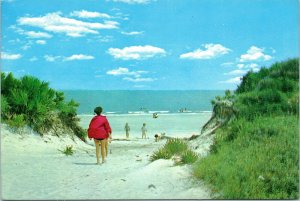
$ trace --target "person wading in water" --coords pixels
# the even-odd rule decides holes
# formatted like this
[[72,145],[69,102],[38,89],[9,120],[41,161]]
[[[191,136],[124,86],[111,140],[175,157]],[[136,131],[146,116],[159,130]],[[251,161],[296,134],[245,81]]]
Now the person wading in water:
[[124,128],[126,133],[126,138],[128,139],[129,138],[129,134],[130,128],[128,123],[126,123]]

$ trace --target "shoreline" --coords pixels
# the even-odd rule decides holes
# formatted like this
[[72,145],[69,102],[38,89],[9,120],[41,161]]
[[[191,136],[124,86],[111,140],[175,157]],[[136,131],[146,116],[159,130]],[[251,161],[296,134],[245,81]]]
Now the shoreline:
[[[154,134],[160,134],[164,133],[168,136],[173,137],[189,137],[194,134],[200,134],[201,128],[211,117],[211,113],[203,113],[191,114],[187,113],[183,114],[180,113],[176,114],[168,114],[158,115],[158,118],[153,118],[151,114],[138,115],[134,114],[112,115],[107,115],[107,118],[113,130],[113,137],[121,138],[126,136],[126,133],[124,129],[125,124],[128,123],[130,127],[130,138],[139,138],[142,136],[141,129],[143,123],[146,123],[147,131],[147,137],[154,138]],[[93,115],[86,116],[77,115],[80,120],[79,124],[82,128],[87,129],[91,119],[92,119]]]
[[[103,115],[106,116],[151,116],[154,114],[152,113],[156,113],[160,116],[175,115],[194,115],[206,113],[211,113],[214,111],[201,111],[183,112],[161,112],[157,111],[141,112],[138,111],[134,112],[130,112],[126,113],[118,112],[104,112]],[[77,116],[86,116],[91,117],[89,116],[94,116],[94,114],[89,114],[83,113],[81,114],[77,114]]]

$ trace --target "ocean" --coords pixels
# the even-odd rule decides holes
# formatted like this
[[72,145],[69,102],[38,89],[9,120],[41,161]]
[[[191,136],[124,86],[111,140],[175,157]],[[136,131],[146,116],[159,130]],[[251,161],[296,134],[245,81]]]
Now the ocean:
[[[194,134],[199,134],[202,126],[210,119],[212,110],[211,101],[215,96],[224,94],[224,91],[217,90],[211,91],[207,90],[179,91],[127,91],[117,90],[107,91],[70,90],[64,91],[66,100],[73,99],[80,104],[78,111],[78,116],[80,119],[80,125],[84,128],[88,128],[89,123],[93,116],[93,109],[97,106],[102,106],[112,128],[114,137],[123,138],[125,137],[124,127],[126,122],[130,125],[130,138],[141,138],[141,128],[143,123],[145,123],[148,131],[148,137],[153,138],[154,134],[164,133],[168,136],[179,137],[188,137]],[[153,119],[153,113],[157,113],[158,117]]]

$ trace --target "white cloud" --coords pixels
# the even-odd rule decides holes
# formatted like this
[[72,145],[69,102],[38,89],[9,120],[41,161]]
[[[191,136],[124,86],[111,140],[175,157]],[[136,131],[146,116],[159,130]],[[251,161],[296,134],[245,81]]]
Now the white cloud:
[[237,66],[239,69],[246,68],[258,68],[259,67],[258,64],[254,63],[246,64],[241,63],[237,64]]
[[129,69],[127,68],[119,67],[118,69],[114,69],[109,71],[107,71],[108,76],[109,75],[117,76],[122,75],[131,75],[137,78],[141,76],[141,74],[145,74],[149,72],[145,71],[129,71]]
[[227,54],[231,51],[230,49],[225,47],[220,44],[207,44],[203,45],[205,48],[205,50],[198,49],[192,52],[184,53],[186,54],[181,54],[180,57],[182,59],[210,59],[223,55]]
[[1,59],[6,60],[16,60],[21,58],[23,56],[20,54],[11,54],[3,52],[1,52]]
[[255,46],[251,46],[249,50],[247,50],[247,53],[240,56],[240,57],[239,61],[242,62],[260,61],[266,61],[272,59],[272,56],[268,55],[263,52],[264,50],[261,48],[259,48]]
[[61,58],[61,56],[54,56],[50,55],[46,55],[45,54],[44,59],[49,62],[53,62]]
[[120,67],[118,69],[114,69],[114,70],[107,71],[107,74],[112,75],[128,75],[129,71],[128,68],[124,68]]
[[96,41],[102,43],[112,42],[114,39],[114,37],[112,36],[107,35],[109,36],[103,36],[99,35],[97,36],[92,38],[88,38],[87,41],[90,42],[94,43]]
[[258,68],[259,67],[258,64],[252,63],[250,64],[248,64],[247,67],[254,69],[254,68]]
[[69,57],[67,57],[63,60],[67,61],[78,60],[89,60],[94,59],[94,57],[89,55],[77,54],[76,56],[76,54]]
[[44,40],[37,40],[36,43],[41,45],[45,45],[46,43],[46,41]]
[[112,21],[106,21],[103,23],[98,23],[86,22],[60,16],[60,13],[49,13],[44,16],[40,17],[22,17],[18,19],[19,26],[20,25],[25,25],[29,26],[38,27],[45,30],[46,31],[48,31],[56,33],[63,33],[67,35],[67,36],[76,37],[81,37],[87,34],[96,34],[100,33],[96,30],[103,29],[117,29],[119,24],[118,22]]
[[240,69],[245,67],[245,64],[237,64],[237,67]]
[[234,65],[234,63],[232,62],[224,62],[226,63],[222,63],[221,66],[225,66],[226,67]]
[[[132,82],[151,82],[157,79],[151,78],[142,78],[141,76],[142,74],[146,74],[149,72],[147,71],[131,71],[127,68],[119,67],[118,69],[114,69],[106,72],[106,74],[116,76],[128,76],[121,79]],[[130,76],[132,77],[129,77]]]
[[152,78],[136,78],[126,77],[122,79],[128,81],[133,82],[152,82],[156,80]]
[[238,77],[232,78],[225,81],[221,81],[218,83],[222,83],[235,84],[239,84],[241,82],[241,78],[243,77],[240,76]]
[[19,27],[16,26],[16,25],[12,25],[8,27],[13,30],[17,33],[22,35],[26,35],[29,38],[52,38],[52,35],[48,34],[50,33],[43,32],[27,31],[24,30]]
[[25,44],[25,45],[21,47],[21,49],[26,50],[32,47],[28,44]]
[[30,38],[50,38],[53,36],[45,32],[39,32],[29,31],[27,32],[23,32],[23,34],[28,36]]
[[120,2],[130,4],[146,4],[152,1],[150,0],[109,0],[115,2]]
[[138,35],[143,34],[143,31],[133,31],[131,32],[121,32],[121,34],[126,35]]
[[74,16],[81,18],[111,18],[111,16],[107,14],[103,13],[96,12],[92,12],[84,10],[80,10],[82,11],[74,11],[69,15]]
[[134,46],[126,47],[122,49],[116,48],[109,48],[108,53],[117,59],[130,60],[139,60],[148,59],[157,56],[163,56],[167,53],[166,52],[164,49],[148,45],[144,46]]
[[236,69],[238,70],[234,70],[230,72],[226,73],[223,74],[227,75],[242,75],[247,73],[247,71],[246,70],[242,70]]

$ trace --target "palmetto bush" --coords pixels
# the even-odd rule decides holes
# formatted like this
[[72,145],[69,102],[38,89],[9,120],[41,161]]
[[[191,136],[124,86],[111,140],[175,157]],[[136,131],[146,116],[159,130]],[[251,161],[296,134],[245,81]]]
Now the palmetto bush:
[[57,126],[52,122],[55,122],[53,118],[58,118],[66,128],[70,129],[83,140],[84,138],[83,129],[78,126],[79,119],[76,117],[79,104],[72,100],[67,103],[64,99],[64,94],[61,92],[57,92],[49,87],[49,83],[41,81],[33,76],[25,76],[18,79],[13,77],[12,73],[7,74],[1,73],[1,101],[2,105],[1,118],[4,120],[15,121],[11,118],[16,115],[23,115],[25,122],[36,131],[42,134]]
[[8,125],[12,128],[14,132],[22,132],[23,128],[26,126],[26,122],[23,114],[19,115],[13,115],[10,120],[7,121]]

